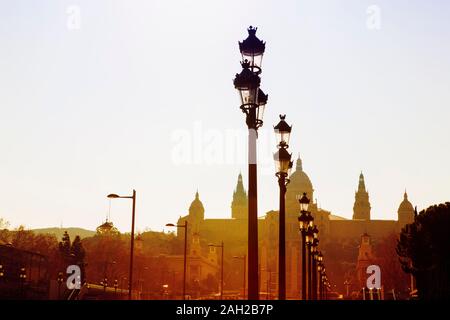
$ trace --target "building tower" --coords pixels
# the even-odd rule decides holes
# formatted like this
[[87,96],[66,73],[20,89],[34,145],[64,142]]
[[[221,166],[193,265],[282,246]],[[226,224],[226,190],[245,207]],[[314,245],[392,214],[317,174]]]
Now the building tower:
[[405,191],[404,195],[404,199],[401,203],[398,209],[398,220],[400,228],[404,227],[406,224],[410,224],[414,222],[414,215],[415,217],[413,205],[409,202],[408,197],[406,190]]
[[190,255],[193,256],[200,256],[201,254],[201,248],[200,241],[200,237],[198,232],[194,232],[192,236],[192,244],[190,248]]
[[189,208],[188,223],[189,221],[189,231],[188,236],[199,232],[200,230],[200,224],[203,222],[204,218],[204,211],[205,213],[204,207],[202,203],[199,198],[199,195],[198,190],[195,195],[195,199],[192,202]]
[[244,188],[242,178],[242,174],[240,173],[238,177],[237,185],[235,190],[233,194],[233,198],[231,206],[232,216],[233,219],[247,219],[248,215],[248,199],[247,194]]
[[368,276],[366,272],[368,267],[372,264],[374,260],[374,256],[372,251],[372,247],[371,238],[366,232],[361,237],[361,241],[359,249],[357,264],[356,269],[358,285],[359,288],[365,288],[367,279]]
[[368,192],[366,190],[364,178],[362,171],[359,177],[358,189],[355,193],[355,200],[353,210],[353,220],[370,220],[370,213],[371,207],[370,205]]

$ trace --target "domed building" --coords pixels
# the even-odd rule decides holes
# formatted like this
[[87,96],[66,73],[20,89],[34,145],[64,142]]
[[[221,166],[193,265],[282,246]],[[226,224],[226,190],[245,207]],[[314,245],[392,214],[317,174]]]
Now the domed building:
[[[398,233],[405,224],[410,223],[414,220],[414,209],[405,191],[403,199],[398,209],[398,220],[373,220],[370,215],[371,207],[369,200],[369,194],[363,172],[359,174],[357,189],[355,193],[352,219],[347,219],[333,214],[329,211],[319,208],[315,201],[313,184],[308,174],[304,170],[302,160],[299,156],[296,162],[295,169],[289,177],[290,182],[287,186],[286,201],[286,275],[287,297],[295,298],[299,296],[301,279],[300,238],[298,228],[298,217],[300,208],[297,198],[305,192],[311,201],[309,209],[319,230],[320,246],[322,250],[333,247],[349,247],[353,253],[355,261],[345,261],[344,257],[337,258],[333,261],[327,260],[327,270],[331,273],[335,272],[336,282],[344,282],[339,273],[343,270],[348,271],[348,265],[356,265],[358,250],[358,245],[363,234],[368,234],[374,242],[392,233]],[[219,243],[223,241],[226,247],[224,258],[232,261],[235,256],[242,256],[247,254],[247,229],[248,197],[243,184],[242,174],[239,173],[236,186],[232,194],[230,218],[222,219],[213,219],[205,218],[205,211],[198,192],[190,205],[188,215],[181,217],[178,222],[181,226],[186,219],[189,225],[188,232],[190,239],[195,235],[200,238],[200,242],[196,241],[197,251],[206,257],[210,254],[207,243]],[[276,276],[278,265],[278,210],[271,210],[258,219],[259,257],[261,273],[259,283],[268,285],[269,291],[274,293],[277,289]],[[229,287],[240,287],[242,269],[233,269],[233,276],[227,282]],[[183,236],[185,231],[180,229],[178,235]]]
[[414,222],[414,213],[415,211],[412,204],[409,202],[407,192],[405,191],[404,195],[404,199],[401,203],[398,209],[398,220],[399,224],[403,225],[410,224]]

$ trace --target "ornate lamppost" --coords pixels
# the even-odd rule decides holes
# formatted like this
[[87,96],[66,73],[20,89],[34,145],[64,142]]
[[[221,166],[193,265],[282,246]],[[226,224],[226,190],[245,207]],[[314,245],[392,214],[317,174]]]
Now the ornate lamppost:
[[317,300],[317,258],[319,241],[318,234],[319,230],[315,224],[312,230],[313,234],[313,240],[311,249],[312,259],[312,300]]
[[276,134],[278,145],[277,144],[278,150],[274,155],[274,159],[276,163],[276,175],[278,178],[278,182],[280,190],[279,201],[279,257],[278,261],[279,265],[278,280],[278,287],[279,291],[278,296],[279,300],[286,300],[286,255],[285,232],[285,198],[287,186],[289,182],[288,176],[289,172],[292,167],[291,154],[289,154],[287,150],[289,146],[288,144],[292,127],[285,122],[285,115],[280,115],[280,121],[274,128]]
[[308,296],[308,300],[312,300],[312,254],[313,234],[313,227],[309,226],[306,232],[305,242],[306,242],[308,256],[307,254],[307,262],[308,272],[307,270],[308,276],[307,280]]
[[301,252],[302,260],[302,281],[301,296],[302,300],[306,300],[307,298],[306,292],[307,288],[307,284],[306,277],[307,273],[306,268],[306,237],[307,231],[313,220],[309,212],[308,213],[308,208],[310,201],[307,197],[305,192],[299,200],[300,206],[300,215],[298,218],[300,231],[302,240],[301,242],[302,248]]
[[322,272],[324,267],[323,264],[323,256],[321,252],[322,251],[318,251],[316,258],[317,258],[317,269],[319,278],[318,281],[318,289],[319,293],[318,296],[321,301],[322,299]]
[[239,47],[242,57],[242,69],[241,73],[237,74],[234,80],[234,86],[239,92],[241,100],[241,110],[246,114],[246,123],[249,131],[248,138],[249,143],[248,154],[249,177],[248,194],[248,295],[248,299],[255,300],[259,299],[258,272],[258,233],[257,210],[257,166],[256,151],[257,129],[263,125],[263,116],[265,105],[267,101],[267,95],[259,88],[261,79],[260,78],[262,58],[265,50],[265,43],[256,37],[257,28],[248,27],[248,37],[243,41],[239,43]]

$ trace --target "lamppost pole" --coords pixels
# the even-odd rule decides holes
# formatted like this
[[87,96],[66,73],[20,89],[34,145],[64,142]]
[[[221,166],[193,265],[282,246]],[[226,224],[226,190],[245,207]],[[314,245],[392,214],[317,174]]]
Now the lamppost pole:
[[243,261],[243,299],[245,299],[246,287],[246,255],[242,255],[244,256],[235,256],[232,258],[238,259],[242,259]]
[[316,257],[316,253],[314,250],[312,260],[312,298],[313,300],[317,300],[317,264]]
[[301,287],[302,294],[302,300],[307,300],[307,296],[306,292],[307,288],[306,275],[307,277],[306,264],[306,236],[305,231],[301,231],[302,241],[302,289]]
[[245,299],[246,295],[246,255],[244,255],[244,259],[243,274],[243,299]]
[[223,295],[224,277],[224,245],[223,240],[220,245],[209,244],[208,246],[213,247],[217,247],[221,248],[221,277],[220,294],[220,299],[223,300]]
[[132,214],[131,231],[130,252],[129,278],[128,295],[128,299],[130,300],[132,299],[133,275],[133,269],[134,247],[134,240],[135,218],[135,214],[136,196],[136,192],[133,188],[133,191],[132,196],[120,196],[116,194],[110,194],[109,193],[108,198],[112,199],[115,198],[121,198],[132,199]]
[[279,196],[279,249],[278,270],[279,268],[278,277],[278,300],[286,300],[286,248],[285,225],[285,197],[289,180],[288,178],[289,172],[292,167],[291,155],[287,152],[290,135],[292,127],[285,122],[285,115],[280,115],[280,121],[274,128],[278,142],[278,151],[274,154],[274,158],[276,165],[278,181],[280,191]]
[[221,296],[221,300],[223,299],[223,295],[224,279],[224,244],[222,240],[221,245],[221,290],[220,294]]
[[184,263],[183,272],[183,300],[187,299],[186,298],[186,284],[187,280],[186,276],[187,270],[187,244],[188,226],[188,222],[189,221],[185,220],[183,225],[178,225],[171,223],[166,224],[167,227],[172,227],[183,228],[185,229],[184,238],[184,258],[183,265]]
[[250,26],[248,30],[249,35],[243,42],[239,42],[239,46],[243,61],[241,64],[243,68],[240,74],[236,74],[234,81],[235,88],[239,91],[241,99],[241,109],[246,115],[246,122],[248,129],[248,168],[249,172],[248,181],[248,268],[248,299],[253,300],[259,300],[258,269],[258,235],[257,200],[257,151],[256,147],[257,133],[258,128],[262,126],[262,121],[264,108],[267,101],[267,97],[259,87],[260,83],[261,63],[263,54],[265,50],[265,43],[257,38],[255,34],[257,29]]
[[307,259],[306,254],[306,247],[310,237],[308,230],[311,227],[313,219],[308,211],[307,212],[310,201],[304,192],[303,195],[299,198],[300,208],[300,215],[298,218],[299,224],[299,228],[301,233],[302,241],[302,281],[301,296],[302,300],[307,300],[307,272],[306,263]]
[[318,250],[319,240],[318,235],[319,231],[316,225],[315,224],[312,230],[313,236],[313,240],[311,248],[312,260],[312,286],[311,284],[312,290],[312,300],[317,300],[317,264]]
[[187,275],[186,277],[187,271],[187,242],[188,226],[188,222],[189,221],[185,220],[184,227],[185,231],[184,238],[184,257],[183,276],[183,298],[185,301],[186,297],[186,287]]
[[135,212],[136,196],[136,192],[133,188],[132,203],[132,219],[131,234],[130,255],[130,261],[129,280],[130,280],[128,297],[130,301],[132,297],[133,271],[134,251],[134,240],[135,220]]

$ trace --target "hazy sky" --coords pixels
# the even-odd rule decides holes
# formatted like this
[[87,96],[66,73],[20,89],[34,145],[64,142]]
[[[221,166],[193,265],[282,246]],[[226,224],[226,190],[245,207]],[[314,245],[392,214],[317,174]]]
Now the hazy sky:
[[[312,180],[320,206],[350,219],[360,169],[364,172],[372,206],[372,218],[393,219],[406,187],[412,203],[420,208],[450,200],[450,104],[450,1],[366,1],[362,0],[312,1],[137,1],[43,1],[0,0],[0,216],[10,221],[13,227],[24,224],[28,227],[75,226],[93,229],[101,223],[109,211],[108,193],[130,194],[134,187],[137,191],[137,229],[162,230],[163,225],[185,214],[198,187],[208,217],[229,217],[232,194],[240,169],[247,180],[245,123],[231,79],[241,70],[237,41],[247,37],[246,28],[250,25],[258,26],[257,35],[267,42],[263,63],[262,88],[270,96],[259,141],[259,215],[278,207],[278,190],[271,153],[276,150],[272,128],[280,113],[287,114],[287,121],[293,124],[291,151],[302,155],[304,169]],[[127,200],[114,200],[111,205],[111,220],[123,231],[129,230],[131,203]]]

